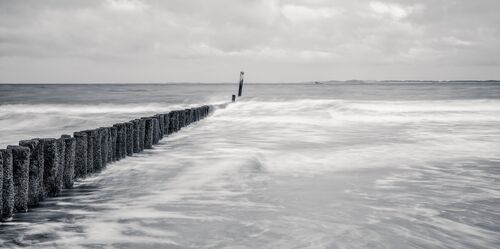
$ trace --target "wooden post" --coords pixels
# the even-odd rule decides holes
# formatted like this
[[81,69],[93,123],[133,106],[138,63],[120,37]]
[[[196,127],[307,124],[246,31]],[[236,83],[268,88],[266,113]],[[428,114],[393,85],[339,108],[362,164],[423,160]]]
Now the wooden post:
[[6,148],[12,150],[12,157],[13,177],[15,198],[14,199],[14,208],[15,212],[28,212],[28,204],[29,200],[28,196],[29,190],[30,151],[28,147],[10,145]]
[[128,156],[132,156],[134,152],[134,126],[132,122],[125,122],[126,138],[126,155]]
[[145,132],[144,145],[144,149],[152,149],[154,132],[154,122],[153,118],[147,117],[145,117],[140,119],[146,120],[145,121]]
[[75,145],[75,178],[85,178],[87,174],[87,134],[83,132],[75,132],[73,135],[75,139],[76,144]]
[[2,197],[2,205],[1,220],[9,220],[12,218],[14,211],[14,203],[15,199],[13,175],[12,152],[10,149],[0,149],[0,159],[2,160],[3,170],[3,174]]
[[242,91],[244,79],[243,76],[244,78],[244,72],[242,72],[244,71],[240,72],[240,79],[239,86],[238,97],[241,97],[242,95]]
[[232,102],[235,102],[236,98],[236,95],[232,95]]
[[40,140],[43,145],[44,162],[43,177],[43,194],[44,198],[47,197],[51,197],[56,196],[57,190],[56,181],[56,177],[59,165],[58,143],[56,139],[51,138],[41,139]]
[[118,130],[116,126],[112,126],[111,128],[110,126],[111,136],[111,140],[110,138],[111,146],[110,152],[112,157],[112,162],[117,161],[118,161],[117,147],[118,139],[117,141],[118,134]]
[[43,169],[44,165],[43,156],[43,146],[36,138],[31,140],[23,140],[19,142],[19,145],[29,148],[31,152],[30,155],[30,165],[28,199],[28,206],[33,207],[38,205],[39,201],[43,199],[43,195],[42,191],[43,185]]
[[76,143],[75,139],[68,135],[62,135],[61,138],[63,140],[64,144],[65,155],[64,156],[64,166],[62,174],[63,176],[63,187],[67,189],[71,188],[73,187],[75,172],[75,157]]
[[140,147],[140,142],[139,144],[140,136],[140,121],[136,119],[131,121],[129,121],[133,123],[133,153],[137,153],[141,152]]
[[60,139],[56,139],[56,143],[58,156],[58,161],[55,181],[54,185],[55,189],[55,193],[54,196],[58,196],[61,192],[63,187],[63,177],[65,165],[65,155],[66,155],[64,138],[58,138]]

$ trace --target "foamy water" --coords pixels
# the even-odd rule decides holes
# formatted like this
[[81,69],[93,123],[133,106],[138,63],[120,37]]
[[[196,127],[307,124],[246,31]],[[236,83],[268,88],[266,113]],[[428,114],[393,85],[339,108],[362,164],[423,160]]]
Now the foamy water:
[[[68,248],[498,248],[500,242],[500,85],[479,85],[471,83],[458,85],[336,85],[332,86],[296,85],[248,85],[245,92],[247,97],[222,109],[218,109],[209,117],[165,139],[154,149],[113,164],[100,174],[78,182],[75,188],[25,214],[17,214],[14,221],[0,226],[0,243],[3,247]],[[50,136],[81,129],[107,125],[120,121],[202,102],[219,103],[230,97],[217,94],[235,90],[233,85],[199,85],[198,89],[166,86],[163,93],[185,97],[183,101],[165,101],[138,99],[129,103],[103,100],[92,103],[67,100],[22,102],[13,101],[0,105],[0,139],[5,145],[19,140],[21,136]],[[139,86],[160,95],[158,87]]]

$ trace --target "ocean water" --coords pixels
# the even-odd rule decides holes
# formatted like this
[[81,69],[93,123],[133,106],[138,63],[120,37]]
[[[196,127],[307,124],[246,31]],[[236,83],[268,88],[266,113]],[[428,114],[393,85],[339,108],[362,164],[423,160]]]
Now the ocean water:
[[[35,248],[413,248],[500,248],[500,84],[492,82],[428,83],[379,83],[295,84],[246,84],[242,100],[216,111],[205,119],[163,139],[154,149],[112,164],[103,172],[78,182],[75,187],[33,209],[28,213],[17,214],[12,222],[0,224],[0,248],[30,247]],[[0,85],[0,143],[2,147],[30,137],[49,137],[84,129],[110,125],[117,122],[192,105],[225,103],[236,92],[237,84],[170,84],[163,85]]]

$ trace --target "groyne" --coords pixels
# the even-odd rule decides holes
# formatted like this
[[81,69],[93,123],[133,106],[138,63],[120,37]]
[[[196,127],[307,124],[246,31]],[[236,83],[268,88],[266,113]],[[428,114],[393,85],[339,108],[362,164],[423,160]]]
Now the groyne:
[[140,118],[106,127],[74,132],[72,135],[63,135],[59,138],[37,138],[19,141],[19,145],[10,145],[5,149],[0,149],[0,213],[1,221],[11,220],[15,212],[26,212],[31,208],[38,206],[40,202],[47,198],[59,196],[62,190],[72,188],[75,180],[82,179],[92,174],[102,171],[109,164],[145,150],[150,149],[163,138],[185,127],[206,117],[213,110],[213,106],[204,105],[199,107],[173,111]]

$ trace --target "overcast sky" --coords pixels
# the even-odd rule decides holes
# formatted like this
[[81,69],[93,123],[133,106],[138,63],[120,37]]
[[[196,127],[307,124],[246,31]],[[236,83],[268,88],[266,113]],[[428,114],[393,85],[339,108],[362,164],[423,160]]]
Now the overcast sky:
[[323,80],[373,79],[500,79],[500,1],[495,0],[227,0],[34,0],[0,0],[0,82],[232,82],[238,79],[240,70],[245,70],[248,82],[289,82]]

